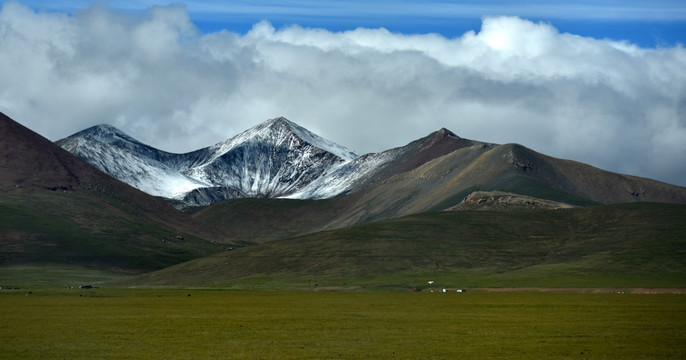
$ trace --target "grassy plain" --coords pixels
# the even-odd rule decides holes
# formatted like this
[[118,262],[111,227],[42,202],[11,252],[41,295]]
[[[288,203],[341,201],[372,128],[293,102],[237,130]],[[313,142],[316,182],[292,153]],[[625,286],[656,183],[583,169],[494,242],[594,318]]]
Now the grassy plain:
[[95,286],[100,286],[105,282],[120,279],[125,279],[131,276],[130,274],[116,273],[91,269],[75,265],[53,264],[25,264],[23,265],[13,265],[0,267],[0,285],[5,289],[23,289],[27,291],[31,289],[63,288],[78,287],[82,285],[89,284]]
[[141,289],[46,290],[0,291],[0,359],[33,358],[67,359],[201,359],[205,358],[238,359],[322,359],[326,358],[395,359],[449,358],[478,359],[490,358],[531,359],[585,358],[604,359],[661,359],[686,357],[686,298],[682,295],[576,294],[519,292],[505,293],[471,292],[464,293],[396,292],[320,292]]

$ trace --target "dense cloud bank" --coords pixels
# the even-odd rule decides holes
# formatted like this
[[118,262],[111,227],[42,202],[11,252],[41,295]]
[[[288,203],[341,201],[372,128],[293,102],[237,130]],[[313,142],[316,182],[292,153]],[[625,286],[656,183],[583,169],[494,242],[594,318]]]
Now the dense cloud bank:
[[7,1],[0,12],[0,110],[54,141],[98,122],[113,124],[140,140],[168,151],[185,152],[216,143],[267,119],[283,115],[317,133],[361,153],[379,151],[401,145],[445,126],[466,138],[500,143],[517,142],[547,154],[581,161],[613,171],[649,177],[686,186],[686,50],[682,47],[646,49],[627,43],[589,38],[558,32],[554,26],[513,17],[484,17],[481,29],[450,40],[437,34],[409,35],[391,33],[381,28],[338,32],[294,26],[275,30],[269,22],[259,22],[244,36],[226,31],[200,34],[182,6],[150,8],[145,15],[120,14],[95,6],[71,16],[58,13],[37,13],[20,4]]

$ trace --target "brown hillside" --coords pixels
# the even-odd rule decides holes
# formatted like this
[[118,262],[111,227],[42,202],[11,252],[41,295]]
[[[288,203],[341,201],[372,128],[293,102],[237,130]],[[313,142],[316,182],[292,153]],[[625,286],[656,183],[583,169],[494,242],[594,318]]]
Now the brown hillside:
[[350,192],[355,192],[366,189],[373,185],[396,175],[410,171],[419,167],[434,159],[450,153],[460,149],[478,145],[489,146],[488,144],[461,138],[445,128],[439,130],[417,140],[411,142],[406,145],[385,151],[380,154],[392,154],[393,160],[382,165],[372,173],[354,185]]
[[545,156],[520,145],[510,144],[495,146],[488,144],[477,143],[468,147],[463,147],[433,159],[414,169],[388,177],[361,191],[347,195],[348,209],[330,223],[330,227],[336,228],[435,210],[443,210],[459,204],[471,193],[478,190],[489,191],[505,191],[534,198],[575,205],[605,204],[643,201],[686,204],[686,188],[638,177],[612,173],[582,163]]
[[0,190],[9,191],[24,189],[36,189],[66,193],[77,192],[105,199],[109,202],[115,201],[119,204],[134,208],[139,212],[157,220],[181,226],[187,222],[189,217],[170,206],[165,202],[140,191],[104,173],[43,137],[6,116],[0,112]]
[[498,156],[510,164],[512,169],[545,187],[554,189],[583,198],[605,204],[616,203],[638,202],[642,201],[686,204],[686,188],[636,176],[614,173],[575,161],[560,159],[541,154],[518,144],[505,144],[494,151],[494,155]]
[[0,173],[0,188],[5,189],[20,187],[34,187],[46,189],[76,190],[88,185],[92,186],[107,176],[96,171],[89,165],[75,157],[46,139],[16,122],[0,112]]

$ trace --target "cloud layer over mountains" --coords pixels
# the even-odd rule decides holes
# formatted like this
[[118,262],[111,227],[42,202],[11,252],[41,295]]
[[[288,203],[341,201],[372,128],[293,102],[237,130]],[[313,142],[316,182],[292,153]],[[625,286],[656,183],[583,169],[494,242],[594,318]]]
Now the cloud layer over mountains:
[[95,124],[110,123],[149,145],[173,152],[187,152],[219,142],[267,119],[283,115],[318,134],[361,153],[379,151],[404,144],[445,126],[462,137],[498,143],[517,142],[546,154],[585,162],[605,169],[686,185],[686,49],[681,47],[646,49],[628,43],[582,37],[560,32],[551,24],[533,22],[515,17],[484,17],[481,28],[451,39],[436,34],[402,35],[375,28],[338,32],[294,26],[276,29],[265,20],[244,35],[223,31],[204,35],[194,26],[183,6],[152,7],[144,15],[110,11],[96,6],[70,16],[59,13],[38,13],[18,3],[5,2],[0,14],[0,110],[53,141]]

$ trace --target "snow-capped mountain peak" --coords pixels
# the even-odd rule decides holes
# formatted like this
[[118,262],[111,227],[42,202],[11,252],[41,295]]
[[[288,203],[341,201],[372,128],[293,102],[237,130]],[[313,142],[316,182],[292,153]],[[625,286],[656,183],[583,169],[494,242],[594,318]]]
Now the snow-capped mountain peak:
[[217,144],[213,148],[216,154],[215,158],[222,155],[239,146],[252,141],[257,141],[270,144],[277,147],[290,147],[297,146],[296,141],[304,142],[322,150],[330,153],[345,161],[351,161],[359,156],[351,150],[345,147],[325,139],[320,136],[315,134],[291,121],[283,117],[278,117],[261,123],[227,140]]
[[283,197],[293,193],[334,168],[357,157],[355,153],[344,147],[329,141],[282,117],[265,121],[225,141],[205,149],[202,157],[196,157],[197,161],[181,171],[186,175],[200,181],[215,184],[224,188],[231,188],[250,197]]
[[329,152],[339,157],[344,160],[349,161],[353,160],[359,156],[356,153],[345,147],[330,141],[320,136],[315,134],[283,117],[281,117],[268,121],[274,126],[282,126],[286,127],[296,135],[305,141],[321,149]]
[[265,121],[227,140],[212,146],[184,154],[167,153],[142,143],[110,125],[98,125],[56,142],[61,146],[104,171],[131,185],[154,195],[178,199],[194,204],[205,204],[202,199],[220,200],[228,196],[255,197],[286,197],[296,193],[305,186],[358,157],[354,152],[319,136],[283,117]]
[[62,140],[58,141],[58,145],[73,153],[69,148],[74,145],[69,143],[71,139],[79,139],[80,143],[89,142],[96,142],[130,151],[140,156],[157,161],[165,162],[177,155],[173,154],[155,148],[139,141],[113,126],[108,124],[99,124],[76,133]]
[[137,144],[144,145],[128,135],[114,126],[107,124],[99,124],[76,133],[72,137],[84,138],[94,140],[107,144],[120,146],[124,144]]

